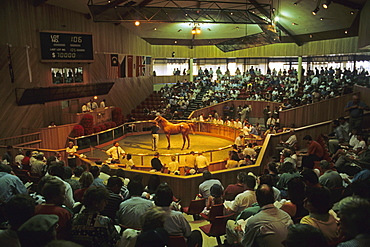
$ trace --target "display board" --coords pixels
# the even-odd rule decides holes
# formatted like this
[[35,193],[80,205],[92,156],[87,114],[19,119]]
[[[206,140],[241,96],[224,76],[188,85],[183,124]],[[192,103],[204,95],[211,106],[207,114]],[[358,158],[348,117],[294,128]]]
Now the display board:
[[86,33],[60,32],[62,31],[40,31],[40,42],[41,58],[41,62],[93,62],[94,59],[93,54],[93,49],[92,34]]

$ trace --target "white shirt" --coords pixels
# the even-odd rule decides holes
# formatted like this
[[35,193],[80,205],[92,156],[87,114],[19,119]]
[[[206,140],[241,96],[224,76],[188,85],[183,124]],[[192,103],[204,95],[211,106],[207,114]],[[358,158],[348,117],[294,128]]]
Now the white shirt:
[[119,160],[119,158],[125,154],[125,152],[119,145],[118,147],[114,146],[112,147],[106,151],[106,154],[112,157],[113,160]]
[[204,168],[209,166],[209,163],[207,159],[204,155],[201,155],[196,157],[196,162],[197,168]]

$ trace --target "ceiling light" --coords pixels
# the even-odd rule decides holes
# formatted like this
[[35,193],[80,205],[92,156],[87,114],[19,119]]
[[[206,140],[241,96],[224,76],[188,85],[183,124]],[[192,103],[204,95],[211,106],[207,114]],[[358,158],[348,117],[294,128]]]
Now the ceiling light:
[[298,6],[296,5],[299,3],[295,2],[293,4],[294,6]]
[[328,8],[332,1],[330,0],[326,0],[322,5],[324,9],[327,9]]
[[348,31],[346,29],[344,33],[347,34],[348,34]]
[[280,20],[279,16],[275,16],[274,20],[276,21],[274,22],[278,22]]
[[317,12],[320,10],[319,7],[316,7],[312,12],[313,15],[317,15]]
[[293,22],[292,25],[299,25],[297,23]]
[[320,18],[321,22],[324,18],[322,17]]
[[310,38],[313,38],[313,35],[309,35]]
[[156,31],[158,29],[155,27],[152,29]]
[[200,34],[201,32],[201,31],[198,27],[196,30],[196,34]]
[[208,31],[213,31],[209,28],[207,28]]
[[134,25],[135,23],[135,26],[139,26],[140,24],[140,22],[139,21],[135,21]]
[[352,16],[355,12],[354,11],[350,11],[350,13]]
[[191,32],[194,36],[196,33],[196,29],[194,27]]
[[179,29],[178,32],[181,32],[182,30],[183,29]]

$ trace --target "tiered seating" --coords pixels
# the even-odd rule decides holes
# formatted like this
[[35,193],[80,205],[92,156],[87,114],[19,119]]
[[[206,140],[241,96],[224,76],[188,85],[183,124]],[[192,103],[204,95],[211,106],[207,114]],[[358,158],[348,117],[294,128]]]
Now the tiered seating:
[[131,115],[138,121],[149,120],[153,118],[153,115],[148,114],[144,112],[144,109],[152,110],[161,108],[166,101],[163,97],[161,93],[154,91],[153,93],[148,96],[145,100],[141,102],[141,104],[136,106],[136,108],[131,111]]

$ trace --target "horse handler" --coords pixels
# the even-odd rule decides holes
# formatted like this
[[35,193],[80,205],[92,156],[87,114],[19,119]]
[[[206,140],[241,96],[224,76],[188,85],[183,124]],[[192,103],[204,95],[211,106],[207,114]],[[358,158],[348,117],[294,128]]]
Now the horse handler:
[[153,125],[151,126],[152,142],[152,151],[156,151],[158,150],[158,146],[159,136],[158,132],[160,128],[157,123],[158,122],[153,122]]

